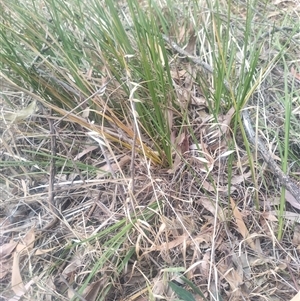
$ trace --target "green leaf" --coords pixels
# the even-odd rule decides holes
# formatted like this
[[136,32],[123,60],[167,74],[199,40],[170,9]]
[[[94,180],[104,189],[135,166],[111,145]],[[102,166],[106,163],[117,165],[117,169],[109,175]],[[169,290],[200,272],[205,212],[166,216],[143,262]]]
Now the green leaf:
[[184,301],[196,301],[192,294],[179,286],[174,283],[170,281],[169,284],[169,285],[173,291],[177,294],[178,297]]
[[207,301],[207,300],[204,295],[194,283],[185,277],[183,276],[180,278],[188,285],[193,289],[194,293],[196,293],[200,296],[206,301]]

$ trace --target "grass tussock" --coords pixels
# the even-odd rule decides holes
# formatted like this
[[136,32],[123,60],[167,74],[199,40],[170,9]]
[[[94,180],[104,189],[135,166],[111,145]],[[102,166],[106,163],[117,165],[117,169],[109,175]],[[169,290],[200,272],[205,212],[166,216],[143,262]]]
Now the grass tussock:
[[[0,165],[1,221],[1,299],[6,300],[228,300],[290,300],[299,292],[300,241],[299,212],[300,140],[300,51],[299,7],[292,2],[226,1],[60,1],[22,1],[14,0],[1,4],[1,160]],[[283,184],[275,168],[283,172],[291,186]],[[254,141],[249,138],[249,126],[253,129]],[[266,160],[262,148],[272,160]],[[244,111],[249,115],[249,120],[243,117]]]

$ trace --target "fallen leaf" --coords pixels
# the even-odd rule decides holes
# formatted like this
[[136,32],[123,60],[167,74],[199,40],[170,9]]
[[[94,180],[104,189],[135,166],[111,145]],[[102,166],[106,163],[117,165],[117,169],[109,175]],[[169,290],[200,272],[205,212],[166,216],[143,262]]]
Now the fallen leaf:
[[11,281],[12,289],[16,296],[17,297],[21,297],[26,292],[25,287],[20,273],[19,262],[20,255],[19,252],[14,252],[13,261],[12,272]]
[[32,101],[27,107],[23,109],[16,112],[8,112],[3,114],[5,120],[9,121],[14,123],[19,121],[24,120],[30,116],[35,112],[36,105],[36,101]]
[[226,219],[223,209],[218,205],[210,200],[206,198],[200,198],[199,201],[205,209],[206,209],[211,212],[213,216],[215,216],[217,215],[219,220],[225,223]]
[[[284,215],[284,218],[288,220],[293,222],[300,223],[300,218],[299,213],[293,212],[285,211],[283,215]],[[278,211],[270,211],[270,213],[276,216],[279,214]]]
[[285,197],[286,201],[290,203],[293,207],[299,209],[300,211],[300,204],[291,193],[287,190],[285,192]]
[[252,238],[249,237],[249,233],[247,228],[244,222],[241,214],[238,208],[234,202],[234,201],[230,196],[231,208],[232,206],[233,215],[234,215],[238,230],[243,237],[251,248],[254,250],[256,250],[255,244],[252,239]]
[[74,160],[78,160],[85,155],[99,148],[97,147],[99,146],[91,146],[84,149],[84,150],[77,155],[75,156]]
[[33,247],[33,246],[35,239],[35,229],[34,227],[30,229],[27,233],[23,239],[23,242],[28,248],[30,251]]
[[36,250],[34,254],[37,255],[43,255],[48,253],[54,250],[55,249],[57,248],[55,246],[54,248],[46,249],[40,249]]
[[293,239],[292,237],[292,242],[294,246],[299,247],[300,245],[300,225],[296,225],[294,228]]
[[201,274],[202,275],[206,276],[207,277],[209,276],[210,262],[210,257],[211,253],[209,251],[205,253],[202,259],[199,267]]
[[160,245],[156,245],[151,247],[151,250],[162,251],[170,250],[171,249],[181,244],[186,240],[188,239],[188,235],[186,234],[181,236],[180,236],[173,240],[168,242],[165,242]]
[[17,245],[17,242],[12,241],[8,243],[1,246],[0,251],[0,257],[3,258],[7,257],[7,256],[11,255],[12,252],[12,250],[13,252]]
[[0,279],[3,279],[7,274],[11,272],[11,261],[4,261],[6,262],[1,261],[0,264],[1,267],[0,272]]
[[107,280],[106,282],[104,278],[101,279],[88,285],[84,292],[84,296],[85,300],[93,301],[97,299],[99,295],[100,290],[102,290],[107,284]]
[[300,73],[297,73],[294,67],[292,65],[291,70],[291,74],[298,80],[300,80]]
[[300,291],[290,300],[291,301],[300,301]]
[[275,215],[274,216],[271,212],[267,211],[269,212],[264,212],[262,213],[262,217],[270,221],[277,222],[278,220]]

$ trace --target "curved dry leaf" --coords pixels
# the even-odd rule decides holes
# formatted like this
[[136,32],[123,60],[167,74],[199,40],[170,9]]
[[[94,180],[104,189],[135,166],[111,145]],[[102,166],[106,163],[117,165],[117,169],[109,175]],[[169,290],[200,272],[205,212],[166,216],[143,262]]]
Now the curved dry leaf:
[[300,291],[290,300],[291,301],[300,301]]
[[234,217],[238,228],[238,230],[243,237],[249,245],[253,250],[256,250],[256,248],[255,244],[252,239],[252,238],[249,237],[249,232],[244,222],[241,214],[238,208],[234,202],[234,201],[230,196],[230,200]]
[[99,280],[88,285],[84,292],[83,297],[84,295],[85,300],[94,301],[98,298],[99,294],[100,291],[107,285],[107,281],[103,278]]
[[209,276],[210,262],[210,258],[211,254],[209,251],[205,253],[202,260],[201,260],[199,268],[202,275],[205,275],[207,277]]
[[8,112],[4,114],[4,119],[7,121],[14,122],[12,123],[24,120],[32,115],[35,111],[36,105],[36,101],[34,100],[25,108],[19,111],[15,112]]
[[20,273],[19,261],[19,257],[20,257],[18,252],[14,252],[13,261],[12,272],[11,281],[12,289],[16,296],[14,297],[19,297],[23,296],[26,290]]
[[215,203],[214,204],[211,200],[204,198],[202,198],[199,200],[203,207],[212,213],[213,216],[215,216],[217,215],[219,220],[223,222],[227,221],[223,210],[220,206]]
[[27,233],[23,239],[23,243],[25,243],[25,244],[28,248],[32,249],[34,241],[35,241],[35,229],[34,227],[30,229]]
[[80,256],[74,256],[74,257],[69,265],[68,264],[64,270],[63,269],[62,276],[66,278],[80,266],[82,265],[82,262],[80,258],[78,257]]
[[287,190],[285,192],[285,200],[290,203],[293,207],[299,209],[300,211],[300,204],[291,193]]
[[29,252],[33,249],[33,247],[35,239],[35,229],[33,228],[31,228],[27,233],[25,236],[22,240],[23,243],[19,243],[16,249],[16,251],[20,254],[26,251]]
[[218,158],[223,158],[228,156],[235,152],[235,150],[229,150],[221,154]]
[[5,244],[1,246],[0,251],[0,255],[1,259],[6,257],[10,255],[11,255],[11,254],[14,250],[16,247],[18,243],[16,242],[12,241],[10,242]]
[[189,236],[186,234],[184,234],[171,241],[162,243],[161,245],[152,246],[150,250],[163,251],[169,250],[175,247],[176,247],[181,244],[188,239]]
[[3,279],[7,274],[11,272],[11,261],[7,261],[3,262],[4,261],[0,262],[1,269],[0,270],[0,279]]
[[299,249],[300,245],[300,226],[298,225],[296,225],[294,229],[294,231],[292,241],[293,245],[296,246],[297,249]]
[[54,248],[46,249],[39,249],[35,251],[34,255],[43,255],[48,253],[54,250],[55,249],[57,248],[55,246]]

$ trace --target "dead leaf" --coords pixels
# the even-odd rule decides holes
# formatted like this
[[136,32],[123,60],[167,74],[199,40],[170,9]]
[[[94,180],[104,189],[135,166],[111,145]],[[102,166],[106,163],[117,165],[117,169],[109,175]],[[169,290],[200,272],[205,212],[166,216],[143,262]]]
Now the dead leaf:
[[262,217],[270,221],[277,222],[278,220],[275,215],[272,214],[272,212],[263,212],[262,215]]
[[290,203],[293,207],[299,209],[300,211],[300,204],[288,190],[286,190],[285,193],[285,197],[286,201]]
[[34,100],[25,108],[16,112],[8,112],[4,114],[3,115],[5,120],[13,123],[24,120],[32,115],[35,111],[36,105],[36,101]]
[[35,239],[35,229],[34,227],[30,229],[25,236],[22,241],[23,241],[23,243],[27,246],[28,250],[30,250],[34,247],[33,246]]
[[292,237],[292,242],[295,247],[300,247],[300,225],[296,225],[294,228],[293,239]]
[[55,246],[54,248],[46,249],[40,249],[36,250],[34,254],[37,255],[43,255],[48,253],[54,250],[55,249],[57,248]]
[[84,150],[77,155],[75,156],[74,160],[78,160],[85,155],[99,148],[97,147],[99,146],[91,146],[84,149]]
[[94,301],[98,298],[99,294],[99,293],[107,284],[107,280],[106,280],[103,278],[95,282],[88,285],[84,292],[84,299],[90,301]]
[[244,222],[241,214],[238,208],[234,202],[234,201],[230,196],[231,208],[232,206],[233,215],[234,215],[238,230],[243,237],[251,248],[254,250],[256,250],[256,248],[255,244],[252,239],[252,238],[249,237],[249,233],[247,228]]
[[210,262],[210,257],[211,253],[209,251],[205,253],[201,261],[199,269],[200,269],[201,274],[207,277],[209,276]]
[[14,252],[13,261],[12,272],[11,281],[12,289],[16,296],[16,297],[20,297],[23,296],[26,290],[20,273],[19,260],[20,256],[19,252]]
[[241,270],[239,271],[235,270],[232,265],[233,264],[228,264],[226,260],[224,259],[222,259],[219,263],[217,267],[218,269],[222,275],[222,277],[226,279],[226,280],[229,284],[231,289],[231,293],[236,291],[239,290],[240,285],[243,283],[243,274]]
[[67,265],[65,269],[63,270],[62,275],[64,278],[68,278],[70,274],[74,272],[77,268],[81,266],[82,264],[81,260],[79,256],[74,256],[71,261],[71,263]]
[[188,235],[187,234],[183,234],[185,235],[180,236],[173,240],[169,242],[165,242],[160,245],[156,245],[151,247],[151,250],[162,251],[170,250],[171,249],[181,244],[186,240],[188,239]]
[[291,69],[291,73],[296,79],[300,81],[300,73],[297,73],[294,67],[292,65]]
[[0,253],[1,259],[2,259],[10,255],[11,255],[12,252],[16,247],[18,243],[13,241],[10,241],[9,243],[2,245],[0,249]]
[[200,198],[199,201],[205,209],[206,209],[211,212],[213,216],[215,216],[217,215],[219,220],[223,222],[227,221],[226,220],[225,213],[224,215],[224,210],[218,205],[210,200],[206,198]]
[[300,291],[290,300],[291,301],[300,301]]
[[1,267],[0,272],[0,279],[3,279],[10,271],[11,273],[11,261],[1,261],[0,264]]
[[100,168],[98,172],[97,170],[97,177],[98,179],[103,177],[107,175],[108,172],[114,172],[112,173],[119,171],[126,163],[130,162],[131,158],[128,156],[126,155],[121,158],[121,159],[118,163],[108,164],[105,165]]

